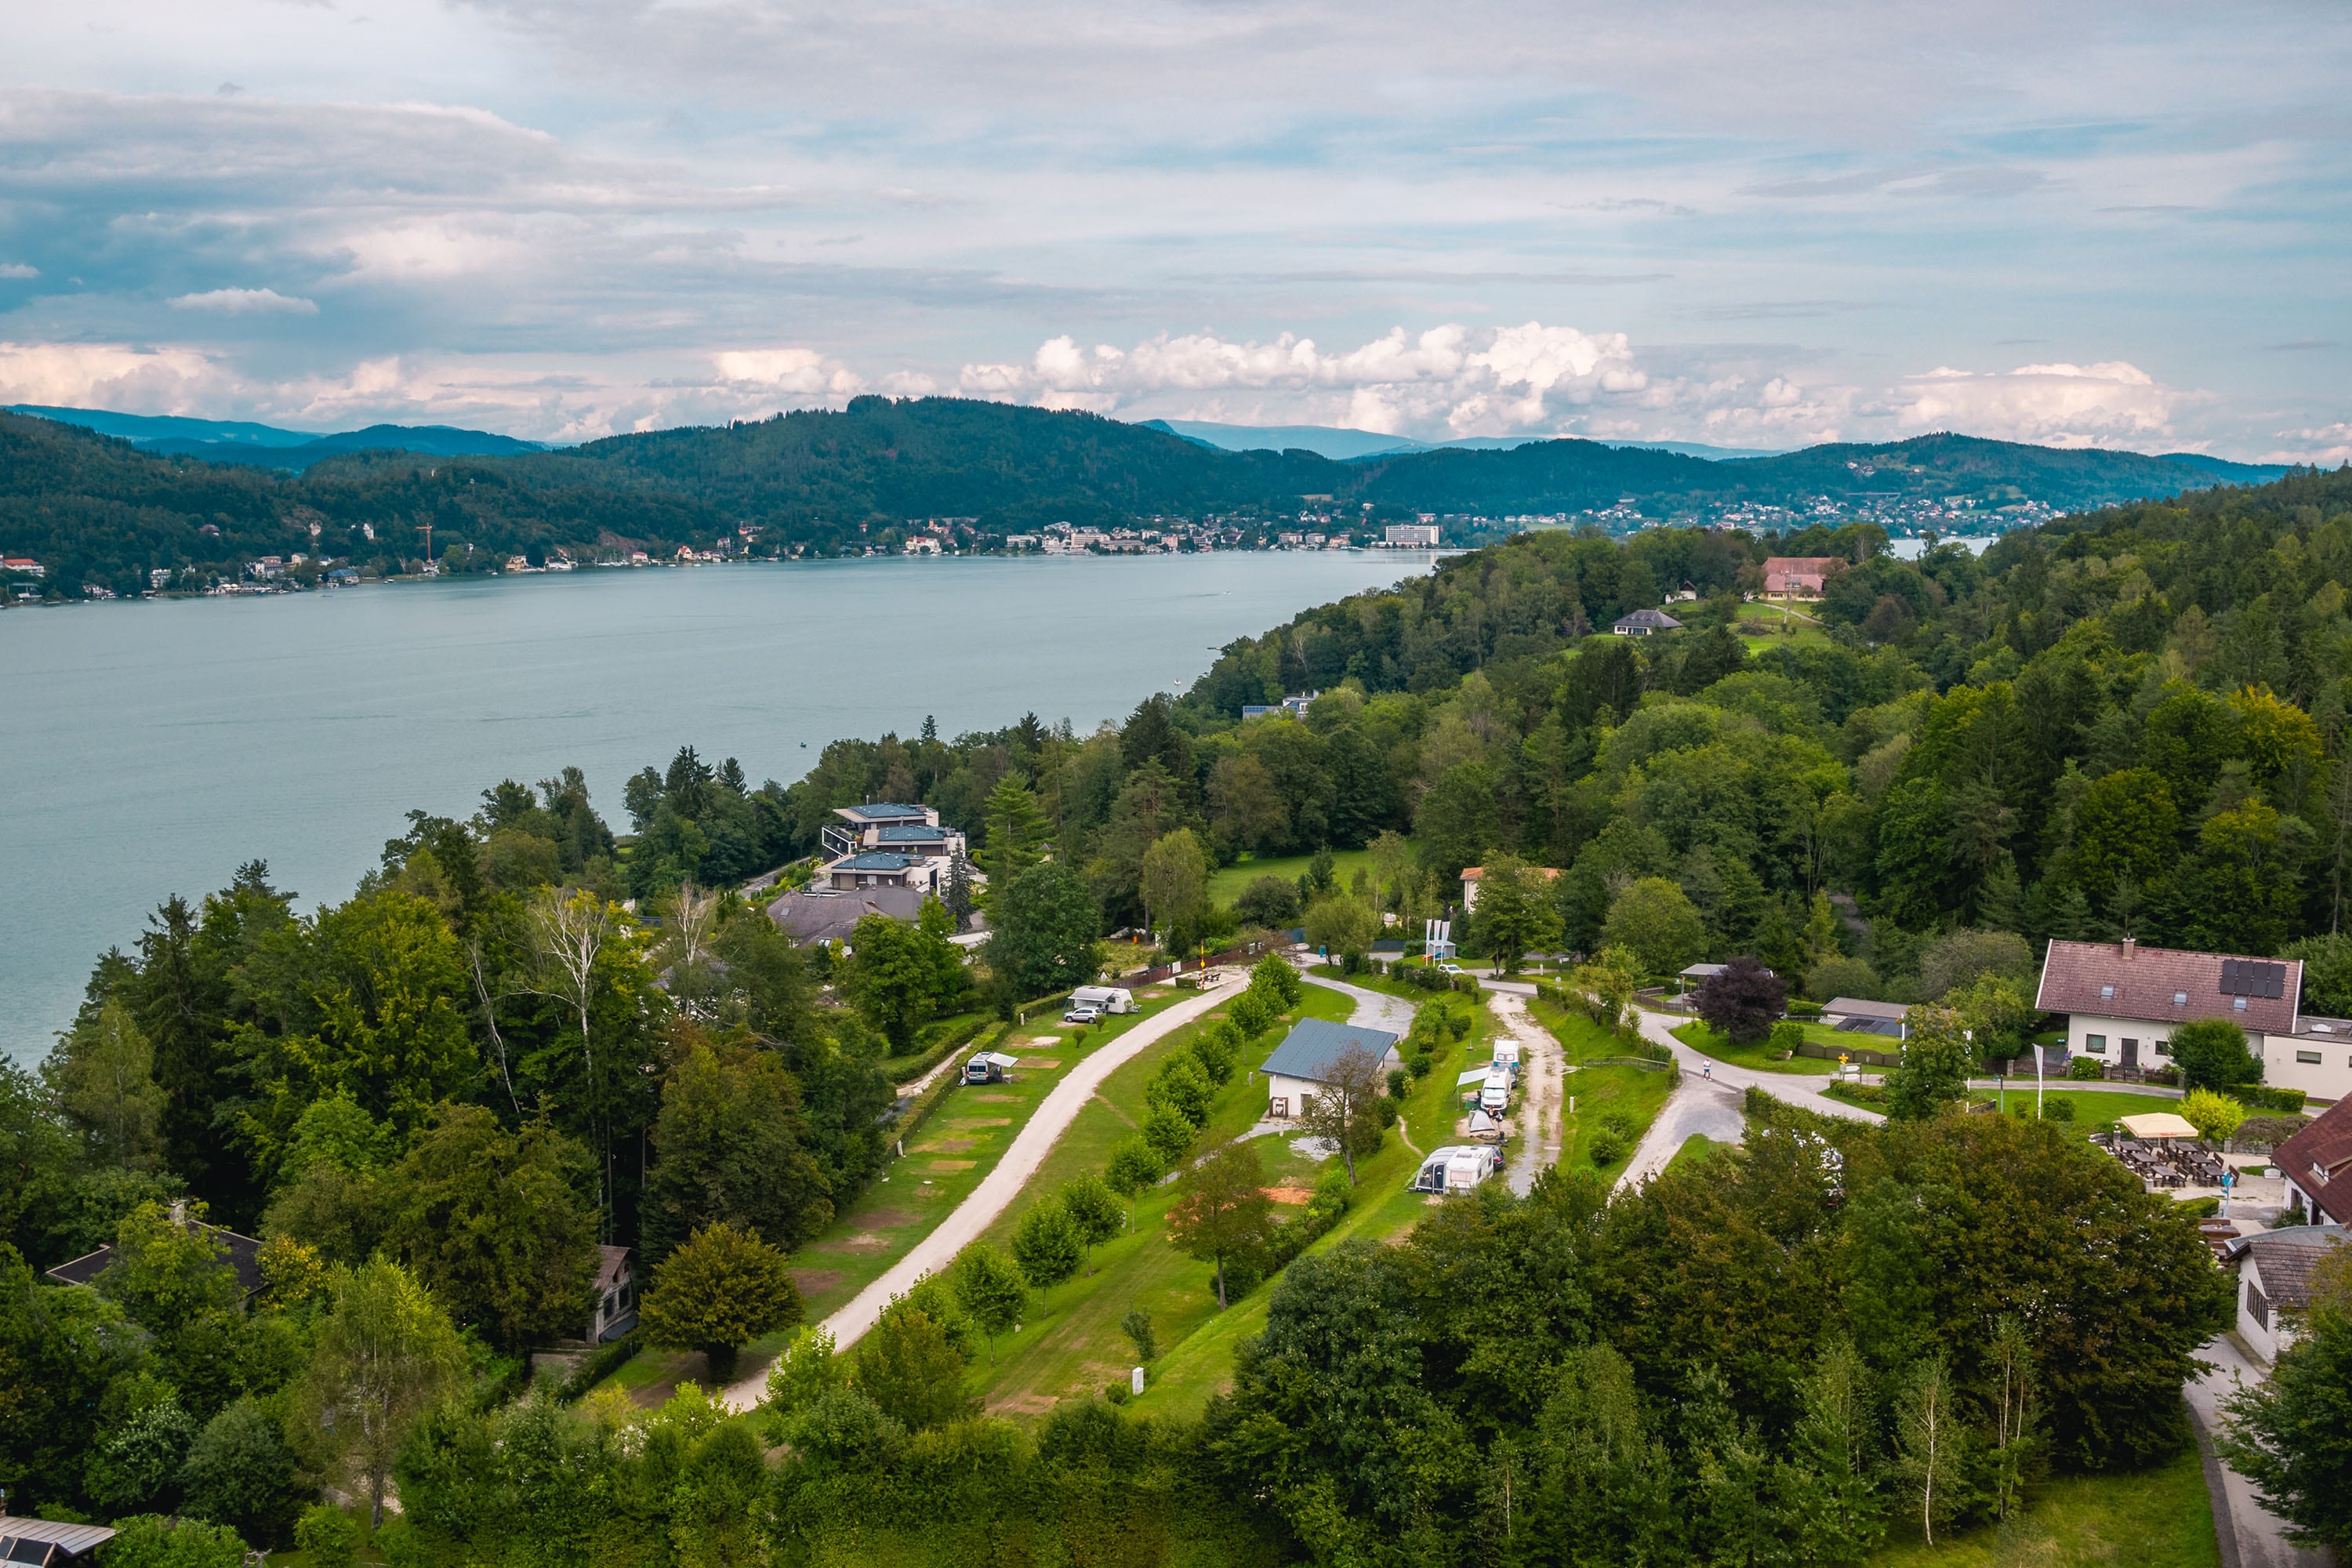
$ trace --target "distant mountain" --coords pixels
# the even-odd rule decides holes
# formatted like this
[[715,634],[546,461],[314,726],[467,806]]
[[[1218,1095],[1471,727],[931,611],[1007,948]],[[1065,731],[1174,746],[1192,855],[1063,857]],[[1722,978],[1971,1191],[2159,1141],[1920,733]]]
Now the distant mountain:
[[2231,484],[2254,484],[2266,483],[2283,477],[2293,470],[2289,465],[2248,464],[2196,453],[2177,452],[2159,455],[2162,460],[2197,468]]
[[[1549,437],[1469,437],[1438,443],[1350,428],[1307,426],[1255,426],[1201,421],[1155,419],[1139,422],[1141,427],[1165,431],[1197,444],[1225,451],[1303,450],[1340,461],[1440,450],[1508,450],[1557,438]],[[1780,455],[1781,449],[1745,449],[1684,442],[1605,441],[1598,444],[1632,449],[1665,451],[1711,459],[1748,458]]]
[[393,450],[443,457],[517,455],[547,450],[546,445],[492,433],[441,426],[414,426],[381,424],[359,430],[324,435],[292,431],[254,423],[127,415],[107,411],[15,405],[7,410],[75,425],[128,440],[142,450],[160,455],[301,470],[324,458],[362,450]]

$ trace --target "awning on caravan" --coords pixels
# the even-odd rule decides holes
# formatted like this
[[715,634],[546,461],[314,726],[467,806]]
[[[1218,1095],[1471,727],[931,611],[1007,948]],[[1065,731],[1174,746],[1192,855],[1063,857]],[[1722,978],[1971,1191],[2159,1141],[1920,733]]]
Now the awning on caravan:
[[1474,1084],[1483,1084],[1489,1075],[1491,1068],[1486,1065],[1464,1071],[1457,1078],[1457,1089]]

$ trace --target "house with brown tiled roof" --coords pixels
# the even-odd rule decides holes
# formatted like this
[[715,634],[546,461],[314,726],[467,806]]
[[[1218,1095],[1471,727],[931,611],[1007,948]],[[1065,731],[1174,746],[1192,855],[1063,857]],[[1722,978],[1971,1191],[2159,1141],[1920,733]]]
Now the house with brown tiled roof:
[[2347,1247],[2347,1233],[2339,1226],[2296,1226],[2242,1236],[2230,1243],[2223,1257],[2238,1265],[2238,1335],[2265,1363],[2274,1362],[2279,1352],[2294,1341],[2312,1298],[2314,1277],[2324,1261]]
[[2352,1094],[2352,1022],[2301,1014],[2302,962],[2149,947],[2126,939],[2120,942],[2051,942],[2044,963],[2036,1004],[2044,1012],[2067,1015],[2067,1051],[2115,1067],[2147,1068],[2168,1066],[2170,1033],[2181,1024],[2207,1018],[2225,1018],[2242,1028],[2269,1085],[2302,1089],[2314,1100],[2336,1102]]
[[2309,1224],[2352,1226],[2352,1100],[2340,1101],[2277,1146],[2272,1157],[2285,1181],[2288,1207]]
[[1835,568],[1843,564],[1842,557],[1771,557],[1765,562],[1763,570],[1765,593],[1769,595],[1782,595],[1817,597],[1822,593],[1827,576]]

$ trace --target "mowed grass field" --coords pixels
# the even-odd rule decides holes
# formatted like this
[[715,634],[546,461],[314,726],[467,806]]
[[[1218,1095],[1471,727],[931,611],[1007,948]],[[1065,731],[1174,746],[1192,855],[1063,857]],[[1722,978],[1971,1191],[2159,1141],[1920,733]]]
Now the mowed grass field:
[[[1718,1061],[1762,1071],[1797,1075],[1834,1076],[1838,1064],[1833,1060],[1799,1056],[1784,1060],[1776,1059],[1773,1047],[1761,1043],[1752,1046],[1735,1046],[1702,1021],[1693,1021],[1675,1026],[1670,1033],[1690,1047]],[[1834,1031],[1823,1030],[1817,1037],[1813,1032],[1819,1026],[1807,1026],[1808,1038],[1822,1044],[1853,1044],[1853,1036],[1841,1042],[1836,1039]],[[1875,1050],[1881,1047],[1874,1044],[1858,1047]],[[1887,1037],[1870,1037],[1874,1042]]]
[[[1559,1042],[1571,1070],[1565,1077],[1560,1169],[1570,1172],[1591,1170],[1611,1183],[1621,1173],[1673,1089],[1673,1073],[1625,1066],[1579,1066],[1590,1058],[1624,1054],[1624,1047],[1603,1028],[1582,1016],[1530,1001],[1529,1011]],[[1613,1114],[1633,1127],[1618,1157],[1600,1165],[1592,1162],[1592,1141]]]
[[[1357,1237],[1385,1240],[1418,1223],[1436,1199],[1407,1190],[1423,1152],[1453,1142],[1460,1112],[1454,1084],[1459,1070],[1492,1059],[1493,1017],[1482,1005],[1472,1010],[1472,1027],[1465,1038],[1439,1051],[1433,1070],[1412,1089],[1398,1126],[1408,1137],[1391,1131],[1375,1155],[1359,1162],[1355,1203],[1346,1216],[1309,1251],[1329,1248]],[[1161,1360],[1150,1370],[1151,1382],[1134,1407],[1142,1412],[1197,1415],[1213,1394],[1231,1387],[1235,1345],[1262,1330],[1277,1277],[1220,1315],[1213,1310],[1181,1342],[1160,1335]],[[1267,1150],[1269,1171],[1295,1167],[1303,1182],[1323,1168],[1286,1152],[1279,1162]],[[1255,1092],[1242,1125],[1255,1118],[1259,1103]],[[1209,1274],[1201,1270],[1204,1290]]]
[[[974,1371],[974,1387],[995,1411],[1010,1415],[1040,1415],[1059,1399],[1095,1394],[1134,1364],[1134,1351],[1119,1322],[1129,1309],[1146,1312],[1162,1350],[1179,1342],[1216,1313],[1212,1270],[1169,1244],[1163,1224],[1174,1190],[1164,1184],[1138,1196],[1130,1233],[1097,1248],[1076,1278],[1031,1299],[1030,1315],[1018,1333],[1003,1337]],[[1139,1124],[1147,1110],[1144,1089],[1160,1065],[1224,1013],[1223,1006],[1159,1042],[1112,1074],[1046,1157],[1023,1194],[991,1227],[983,1238],[1003,1247],[1030,1205],[1079,1175],[1102,1173],[1113,1147]],[[1265,1110],[1265,1085],[1252,1071],[1298,1017],[1345,1020],[1352,1004],[1339,993],[1308,984],[1298,1009],[1252,1046],[1241,1069],[1217,1092],[1210,1122],[1195,1147],[1202,1151],[1253,1126]],[[1276,1138],[1253,1141],[1272,1185],[1313,1181],[1315,1167]]]
[[[1231,905],[1253,879],[1262,876],[1275,876],[1294,884],[1298,877],[1308,872],[1312,856],[1299,856],[1260,859],[1245,857],[1232,865],[1212,872],[1207,887],[1208,897],[1213,904]],[[1336,885],[1344,889],[1349,887],[1357,868],[1363,868],[1370,875],[1371,858],[1368,850],[1334,850]]]
[[[2094,1133],[2112,1130],[2120,1117],[2155,1112],[2179,1112],[2179,1100],[2168,1097],[2094,1089],[2053,1087],[2072,1080],[2053,1079],[2043,1091],[2046,1101],[2063,1100],[2073,1102],[2075,1119],[2073,1125],[2086,1137]],[[2012,1114],[2021,1104],[2030,1107],[2034,1103],[2034,1080],[2011,1079],[1999,1098],[2002,1107]],[[1996,1092],[1987,1089],[1973,1090],[1971,1098],[1982,1101],[1994,1101]]]
[[[1160,1010],[1195,993],[1158,986],[1137,994],[1138,1011],[1080,1032],[1051,1021],[1016,1028],[997,1048],[1022,1060],[1010,1083],[951,1089],[923,1124],[904,1141],[905,1158],[893,1158],[879,1177],[818,1237],[792,1256],[793,1274],[803,1294],[805,1322],[819,1322],[898,1261],[977,1186],[1068,1069]],[[657,1403],[678,1380],[704,1378],[700,1353],[646,1350],[618,1369],[607,1381],[635,1393],[643,1403]],[[738,1376],[748,1376],[774,1356],[791,1336],[787,1331],[758,1340],[745,1349]]]
[[2004,1525],[1986,1525],[1963,1532],[1938,1531],[1935,1547],[1927,1547],[1916,1519],[1895,1518],[1886,1545],[1872,1559],[1874,1568],[2214,1568],[2220,1562],[2213,1514],[2199,1457],[2193,1447],[2163,1464],[2140,1472],[2052,1480],[2032,1488],[2023,1516]]

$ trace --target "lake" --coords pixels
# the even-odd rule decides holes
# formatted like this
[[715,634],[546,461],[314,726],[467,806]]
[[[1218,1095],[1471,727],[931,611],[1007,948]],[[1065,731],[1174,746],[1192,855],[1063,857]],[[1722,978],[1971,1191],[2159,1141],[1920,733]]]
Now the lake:
[[711,762],[735,755],[752,780],[796,781],[834,738],[915,732],[933,714],[943,735],[1003,727],[1030,711],[1087,730],[1204,673],[1223,643],[1273,627],[1307,607],[1429,571],[1433,557],[1414,552],[1312,552],[1133,557],[871,559],[454,580],[247,598],[108,604],[0,611],[0,668],[11,711],[0,763],[0,1051],[29,1064],[71,1018],[93,960],[109,944],[131,950],[152,907],[175,891],[195,899],[257,857],[308,905],[345,898],[413,807],[463,817],[500,778],[532,782],[580,765],[606,819],[625,831],[622,780],[690,742]]

